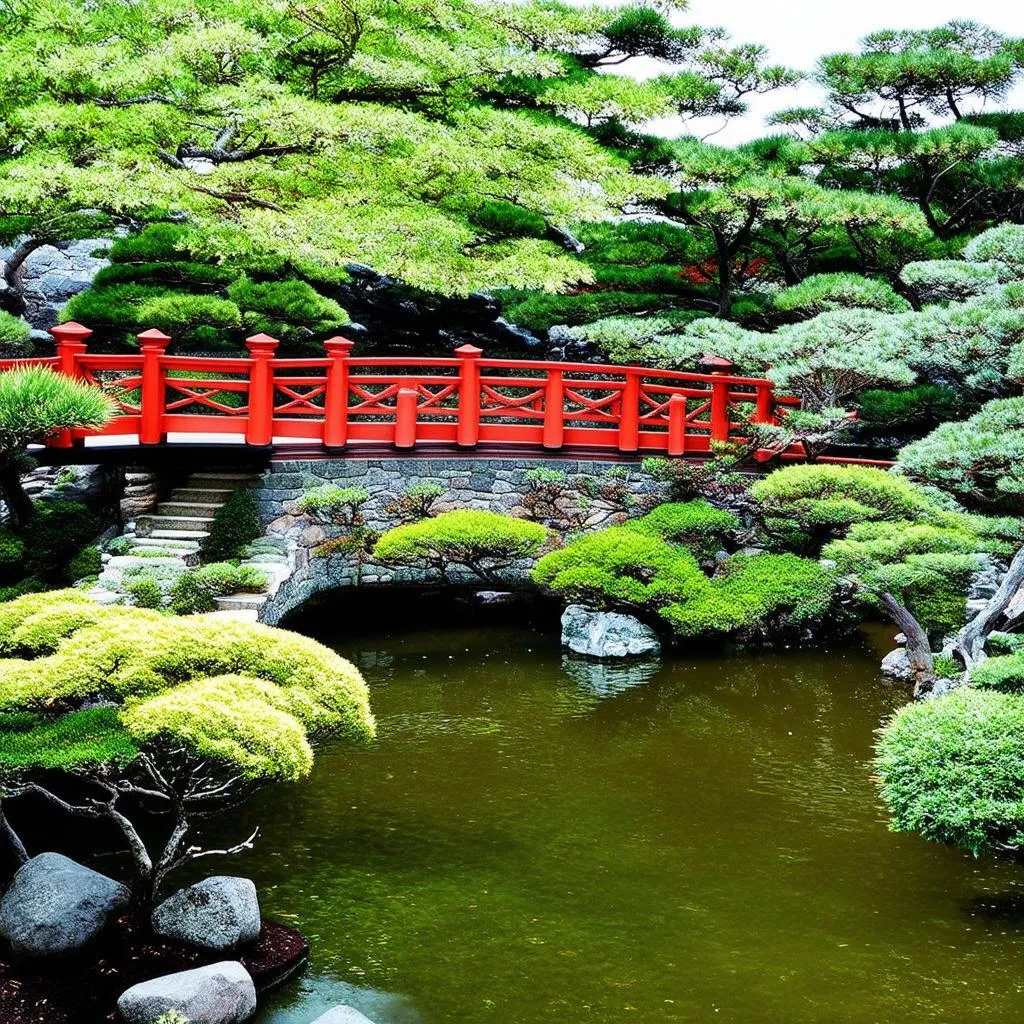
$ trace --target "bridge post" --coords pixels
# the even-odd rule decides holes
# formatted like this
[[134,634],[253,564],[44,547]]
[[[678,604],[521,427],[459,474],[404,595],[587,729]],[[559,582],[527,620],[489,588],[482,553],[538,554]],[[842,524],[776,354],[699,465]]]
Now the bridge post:
[[623,452],[634,452],[638,450],[639,444],[639,421],[640,381],[639,372],[631,368],[626,368],[624,385],[621,393],[620,418],[618,441],[619,450]]
[[761,424],[775,424],[774,397],[774,388],[771,383],[758,385],[756,389],[756,401],[753,422]]
[[394,444],[397,449],[411,449],[415,447],[417,426],[417,408],[419,393],[412,381],[402,381],[396,396],[396,411]]
[[457,444],[459,448],[474,448],[479,440],[480,415],[481,409],[480,369],[479,361],[483,350],[470,344],[464,344],[454,350],[461,359],[458,407]]
[[[56,344],[57,372],[72,378],[82,377],[82,370],[78,362],[79,357],[87,351],[86,342],[93,332],[89,329],[75,322],[70,322],[52,327],[49,333],[53,336]],[[71,448],[75,443],[70,430],[62,430],[47,441],[49,446],[59,448]]]
[[564,443],[564,384],[563,373],[561,369],[550,368],[547,372],[548,376],[545,388],[544,407],[543,439],[542,444],[545,449],[560,449]]
[[354,343],[341,337],[334,337],[324,342],[329,358],[327,370],[324,406],[324,434],[323,442],[326,448],[341,448],[346,445],[348,432],[349,382],[348,359]]
[[668,400],[668,423],[667,454],[671,456],[680,456],[686,453],[686,433],[687,397],[681,394],[673,394]]
[[75,322],[69,322],[52,327],[49,332],[54,338],[56,343],[57,369],[61,374],[71,377],[82,377],[82,372],[77,359],[87,351],[86,340],[94,333],[89,329]]
[[247,445],[266,447],[272,443],[273,429],[274,385],[272,361],[279,342],[266,334],[258,334],[245,339],[251,360],[248,400],[248,419],[245,439]]
[[163,363],[163,357],[171,338],[160,331],[154,329],[143,332],[137,336],[142,356],[139,440],[140,444],[158,444],[165,440],[164,422],[166,381],[166,373]]
[[714,377],[724,378],[711,381],[710,416],[710,441],[727,441],[729,436],[729,400],[730,382],[727,378],[734,365],[730,360],[713,356],[705,356],[700,362],[701,366]]

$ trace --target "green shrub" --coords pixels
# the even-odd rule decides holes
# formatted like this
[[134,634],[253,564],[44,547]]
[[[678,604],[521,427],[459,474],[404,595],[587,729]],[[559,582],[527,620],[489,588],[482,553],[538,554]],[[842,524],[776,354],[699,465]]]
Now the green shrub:
[[246,333],[267,333],[285,342],[302,341],[315,334],[324,335],[338,330],[350,320],[338,302],[319,294],[308,282],[296,279],[255,283],[243,274],[227,289],[228,298],[240,308]]
[[148,609],[157,609],[163,607],[163,595],[157,580],[154,576],[147,574],[141,574],[126,584],[125,589],[136,607]]
[[967,506],[986,511],[1024,512],[1024,396],[989,402],[967,420],[942,424],[926,437],[903,448],[897,458],[898,467],[909,477],[945,491]]
[[105,549],[107,553],[116,556],[122,556],[128,554],[134,544],[133,538],[125,535],[120,535],[114,537],[105,544]]
[[215,347],[222,345],[231,334],[241,330],[241,313],[234,303],[216,296],[176,291],[167,287],[120,284],[85,291],[71,299],[63,310],[64,317],[95,325],[95,329],[122,332],[127,339],[145,329],[156,328],[170,335],[178,346],[198,347],[211,344]]
[[579,536],[563,548],[549,553],[540,559],[532,573],[533,581],[570,603],[582,603],[599,608],[625,608],[629,610],[654,612],[667,604],[684,600],[707,586],[707,580],[692,553],[686,549],[669,543],[654,531],[641,532],[623,525]]
[[910,309],[910,304],[904,299],[885,281],[852,273],[826,273],[812,275],[797,284],[784,288],[773,296],[773,305],[778,311],[802,318],[809,318],[828,311],[856,308],[875,310],[883,312],[902,312]]
[[994,550],[1002,554],[1009,553],[1007,544],[992,538],[983,538],[967,528],[944,527],[921,523],[898,521],[894,522],[866,522],[853,525],[845,539],[833,541],[824,546],[821,553],[824,558],[835,561],[840,571],[847,574],[855,574],[869,571],[879,563],[892,563],[902,561],[911,555],[928,554],[969,554]]
[[1010,633],[999,631],[994,631],[987,637],[986,648],[991,655],[1004,655],[1024,653],[1024,634]]
[[30,337],[30,328],[24,321],[5,311],[0,310],[0,357],[7,358],[15,358],[31,355],[32,347]]
[[24,557],[25,547],[23,539],[17,534],[5,527],[0,526],[0,568],[19,564]]
[[178,261],[133,263],[114,263],[100,270],[93,279],[92,287],[98,289],[127,284],[134,284],[151,287],[166,288],[188,288],[198,291],[217,291],[237,279],[238,271],[230,268]]
[[974,264],[960,260],[935,260],[908,263],[901,269],[900,276],[903,282],[911,288],[922,303],[934,303],[948,301],[962,302],[982,295],[996,284],[999,276],[998,268],[990,264]]
[[972,239],[964,249],[965,259],[972,263],[983,264],[987,263],[995,268],[1001,281],[1017,281],[1024,278],[1024,227],[1018,224],[1006,223],[983,232]]
[[862,392],[856,402],[860,421],[869,426],[885,428],[930,427],[956,418],[963,413],[963,402],[956,392],[947,387],[930,384],[921,384],[903,391],[873,389]]
[[111,611],[91,601],[72,603],[64,600],[64,592],[58,592],[57,600],[33,602],[31,606],[36,611],[8,619],[0,638],[0,652],[6,657],[33,658],[54,653],[65,639],[86,626],[103,621],[112,621],[119,615],[126,615],[126,621],[139,622],[134,610],[120,606],[112,606],[117,610]]
[[627,524],[627,528],[643,533],[655,535],[670,542],[684,545],[702,559],[708,558],[729,544],[741,524],[739,519],[731,513],[715,507],[700,499],[687,502],[662,504],[644,516]]
[[24,564],[29,574],[66,580],[68,563],[90,541],[100,532],[101,522],[84,504],[60,499],[41,499],[35,503],[35,513],[22,530],[25,547]]
[[933,660],[933,666],[937,678],[944,679],[959,679],[963,674],[963,668],[954,658],[943,655],[936,655]]
[[207,564],[198,569],[185,572],[178,576],[169,592],[171,609],[177,614],[186,615],[211,611],[216,607],[216,598],[243,592],[260,592],[266,588],[268,580],[265,574],[250,566],[237,566],[229,562]]
[[244,548],[263,534],[254,497],[246,488],[237,488],[214,514],[208,536],[202,544],[201,557],[205,562],[220,562],[240,557]]
[[930,839],[967,849],[976,855],[984,850],[1017,847],[1024,841],[1024,701],[1018,695],[968,688],[932,700],[914,703],[899,710],[882,730],[877,746],[875,768],[881,784],[881,795],[892,816],[892,829],[900,831],[915,831]]
[[518,205],[499,200],[484,200],[478,208],[470,213],[470,220],[476,227],[499,236],[518,237],[534,237],[543,238],[548,230],[544,217],[535,211],[526,209]]
[[359,515],[359,510],[369,497],[369,493],[364,487],[358,486],[341,487],[333,484],[323,484],[309,489],[299,498],[296,504],[298,510],[322,522],[343,525],[351,525]]
[[14,584],[0,588],[0,603],[10,602],[25,595],[40,592],[46,592],[49,588],[45,582],[34,577],[28,577]]
[[1019,694],[1024,693],[1024,653],[1019,652],[1001,656],[990,657],[975,668],[971,677],[972,684],[979,689],[986,689]]
[[716,638],[766,636],[774,639],[814,626],[833,611],[839,590],[838,576],[816,562],[793,555],[732,556],[717,577],[707,578],[689,549],[667,541],[656,531],[640,532],[628,527],[614,527],[576,538],[563,549],[546,554],[534,568],[533,581],[565,600],[600,608],[622,609],[665,621],[678,636]]
[[836,603],[839,593],[839,581],[836,573],[811,560],[791,554],[764,554],[751,557],[736,555],[729,559],[722,574],[709,581],[709,586],[696,593],[683,603],[669,605],[660,613],[677,634],[684,637],[737,635],[742,638],[766,638],[777,640],[816,626],[828,617],[836,625]]
[[139,232],[117,239],[110,248],[109,257],[112,263],[136,263],[173,262],[191,254],[190,245],[196,233],[194,228],[186,225],[170,223],[154,223],[146,226]]
[[643,471],[666,485],[667,497],[673,502],[686,502],[708,494],[720,494],[741,489],[745,486],[745,480],[739,469],[749,452],[746,448],[726,442],[712,442],[712,453],[710,458],[697,461],[684,458],[658,457],[646,457],[642,463]]
[[662,307],[663,303],[661,296],[651,293],[609,292],[595,292],[572,295],[554,295],[546,293],[529,293],[529,297],[508,303],[504,310],[506,318],[512,322],[535,332],[542,333],[557,325],[579,325],[617,314]]
[[94,545],[88,545],[80,550],[69,562],[65,574],[69,582],[74,582],[81,579],[98,576],[102,569],[102,560],[99,548]]
[[437,503],[445,493],[445,489],[440,484],[430,483],[409,486],[395,496],[384,508],[385,514],[396,519],[401,523],[415,522],[431,516]]
[[966,609],[966,595],[971,576],[979,569],[978,559],[971,555],[951,553],[908,555],[904,561],[878,567],[865,575],[865,582],[875,590],[889,592],[899,597],[929,636],[935,640],[956,632],[965,623]]
[[483,579],[492,580],[499,571],[518,561],[535,556],[547,538],[547,530],[539,524],[487,511],[456,510],[414,523],[401,525],[384,533],[373,547],[373,559],[388,564],[434,569],[445,578],[453,568],[465,570]]
[[931,496],[905,477],[874,467],[823,465],[793,465],[775,471],[753,484],[750,490],[765,529],[778,543],[793,550],[816,553],[825,541],[843,535],[852,524],[873,521],[927,521],[935,518],[939,510]]

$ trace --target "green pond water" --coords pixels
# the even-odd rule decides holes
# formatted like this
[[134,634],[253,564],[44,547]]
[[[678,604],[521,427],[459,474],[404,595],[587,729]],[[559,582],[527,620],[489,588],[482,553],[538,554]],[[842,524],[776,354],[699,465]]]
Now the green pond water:
[[1019,1021],[1024,1006],[1024,868],[1007,861],[981,860],[888,831],[869,776],[872,731],[907,695],[879,678],[877,648],[860,636],[830,649],[712,656],[677,654],[655,663],[609,669],[564,657],[552,632],[493,624],[415,627],[416,612],[395,614],[410,627],[387,635],[346,628],[328,603],[289,624],[326,642],[360,665],[371,687],[380,738],[370,750],[325,745],[310,780],[266,791],[218,830],[218,838],[234,838],[259,822],[265,838],[232,868],[255,877],[266,911],[303,929],[314,951],[307,975],[267,998],[259,1024],[306,1024],[330,1006],[348,1000],[378,1024],[654,1024],[683,1021]]

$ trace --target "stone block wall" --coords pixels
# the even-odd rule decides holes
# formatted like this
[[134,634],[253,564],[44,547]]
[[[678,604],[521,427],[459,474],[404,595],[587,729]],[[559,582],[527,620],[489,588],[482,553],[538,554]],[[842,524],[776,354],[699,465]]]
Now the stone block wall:
[[[286,541],[292,570],[261,609],[260,620],[272,625],[318,592],[351,585],[412,584],[432,581],[416,570],[364,564],[359,571],[346,556],[316,556],[312,550],[329,538],[329,531],[294,514],[294,503],[308,488],[325,484],[365,487],[370,496],[362,511],[368,528],[383,531],[395,525],[395,520],[384,512],[387,505],[410,486],[429,483],[441,485],[446,491],[435,506],[437,512],[464,507],[520,516],[525,511],[522,501],[530,488],[526,473],[540,466],[565,472],[570,486],[623,464],[584,460],[456,457],[432,458],[411,456],[378,459],[353,457],[321,460],[283,460],[272,462],[253,488],[253,495],[268,534]],[[640,460],[627,464],[629,490],[640,498],[660,492],[661,486],[641,470]],[[510,584],[523,577],[529,563],[509,571]]]

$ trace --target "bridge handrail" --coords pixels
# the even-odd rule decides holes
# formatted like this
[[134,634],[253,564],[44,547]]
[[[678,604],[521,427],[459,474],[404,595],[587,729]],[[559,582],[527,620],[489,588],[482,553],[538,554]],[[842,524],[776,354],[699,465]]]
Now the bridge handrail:
[[679,455],[709,451],[714,442],[741,439],[747,423],[777,423],[800,399],[777,395],[771,380],[731,374],[732,363],[708,357],[706,372],[588,363],[569,363],[484,357],[480,348],[463,344],[451,357],[351,357],[353,343],[339,336],[325,342],[326,355],[307,358],[277,358],[278,340],[262,334],[247,339],[248,355],[202,356],[167,353],[171,338],[154,329],[138,335],[138,353],[104,354],[88,352],[89,328],[70,322],[53,328],[57,355],[33,360],[0,360],[0,368],[26,364],[43,365],[96,384],[114,398],[120,413],[102,430],[63,432],[48,443],[61,448],[96,435],[137,435],[139,445],[165,444],[169,434],[243,434],[247,445],[266,446],[283,439],[318,441],[331,450],[364,443],[390,443],[401,449],[442,444],[471,448],[479,444],[532,446],[553,451],[567,445],[629,453],[646,452]]

